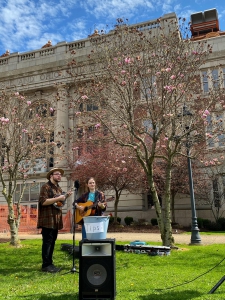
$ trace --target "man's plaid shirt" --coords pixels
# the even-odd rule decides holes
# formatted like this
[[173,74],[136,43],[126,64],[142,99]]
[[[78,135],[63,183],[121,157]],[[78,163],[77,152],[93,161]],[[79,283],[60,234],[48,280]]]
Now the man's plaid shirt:
[[61,209],[56,208],[53,204],[51,205],[45,205],[47,206],[42,205],[46,199],[52,198],[57,195],[61,195],[62,191],[61,187],[57,186],[56,186],[49,181],[41,187],[40,195],[39,198],[38,213],[38,217],[37,228],[42,228],[42,227],[55,229],[59,230],[63,228],[62,213]]

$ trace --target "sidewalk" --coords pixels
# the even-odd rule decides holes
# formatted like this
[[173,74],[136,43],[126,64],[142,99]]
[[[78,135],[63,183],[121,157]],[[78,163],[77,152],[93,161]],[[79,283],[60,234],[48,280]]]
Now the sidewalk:
[[[161,242],[160,234],[158,233],[144,233],[116,232],[108,232],[107,234],[107,238],[113,238],[117,241],[129,242],[137,240],[144,241],[149,243],[154,242]],[[225,244],[225,235],[221,235],[214,234],[216,235],[202,235],[201,238],[202,245],[219,244]],[[178,234],[174,234],[175,244],[189,244],[191,240],[191,235],[189,234],[184,233],[180,233]],[[19,239],[40,239],[42,238],[41,234],[22,234],[23,233],[19,234]],[[58,236],[58,240],[66,240],[69,244],[73,239],[73,234],[69,233],[60,233]],[[0,238],[9,239],[11,234],[7,233],[0,233]],[[80,232],[75,232],[75,240],[81,240],[81,232],[79,231]]]

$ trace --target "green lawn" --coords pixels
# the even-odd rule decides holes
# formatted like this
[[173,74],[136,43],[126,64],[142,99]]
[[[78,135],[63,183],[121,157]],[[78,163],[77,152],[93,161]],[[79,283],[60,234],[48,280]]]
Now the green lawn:
[[[172,250],[170,256],[150,256],[146,254],[140,254],[128,253],[121,251],[116,251],[116,278],[117,300],[133,300],[137,299],[142,300],[173,300],[202,299],[225,300],[225,282],[220,285],[213,294],[207,294],[225,274],[225,245],[220,245],[197,246],[179,245],[179,250]],[[51,299],[56,300],[77,300],[79,291],[78,288],[79,278],[79,274],[70,272],[73,262],[72,258],[67,251],[61,251],[61,243],[71,243],[71,241],[57,241],[55,253],[55,265],[64,267],[62,271],[56,275],[43,273],[40,271],[41,263],[41,240],[23,240],[21,248],[15,249],[7,243],[0,244],[0,299],[30,299],[34,300],[38,299],[43,300]],[[79,260],[75,259],[76,270],[79,271]],[[125,242],[116,244],[125,244]]]

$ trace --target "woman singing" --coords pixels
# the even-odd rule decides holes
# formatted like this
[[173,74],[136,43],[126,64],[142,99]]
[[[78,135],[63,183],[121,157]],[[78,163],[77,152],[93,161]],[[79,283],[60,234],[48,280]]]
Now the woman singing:
[[[81,195],[81,197],[76,200],[74,204],[79,211],[81,216],[85,209],[85,206],[82,206],[78,204],[80,203],[85,203],[89,201],[93,202],[93,207],[91,213],[92,216],[101,216],[106,209],[105,200],[105,196],[102,192],[97,190],[96,185],[95,178],[91,177],[87,179],[86,183],[88,190],[89,191]],[[82,218],[80,222],[78,222],[78,224],[82,225],[82,239],[86,239],[86,233],[83,218]]]

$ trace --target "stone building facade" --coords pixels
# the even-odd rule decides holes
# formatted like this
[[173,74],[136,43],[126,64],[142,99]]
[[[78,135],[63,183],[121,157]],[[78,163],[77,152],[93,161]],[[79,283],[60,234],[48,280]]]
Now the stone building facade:
[[[62,126],[67,133],[69,128],[73,128],[74,132],[73,139],[76,139],[76,131],[77,121],[74,112],[74,108],[69,106],[69,99],[67,91],[72,88],[70,84],[71,78],[67,72],[67,63],[70,58],[70,51],[76,50],[76,60],[81,61],[87,59],[87,55],[91,53],[91,45],[90,38],[72,42],[60,42],[53,46],[49,44],[45,47],[32,51],[21,53],[8,53],[0,57],[0,88],[4,89],[8,88],[23,93],[34,101],[36,99],[43,100],[57,110],[57,115],[55,121],[55,127],[58,131]],[[149,202],[147,195],[136,195],[124,194],[121,198],[118,209],[118,216],[122,218],[129,216],[133,216],[135,220],[144,219],[150,222],[151,219],[156,217],[155,211]],[[36,208],[37,204],[40,187],[46,180],[46,175],[49,169],[55,166],[65,168],[66,162],[61,160],[56,164],[50,160],[45,168],[41,161],[37,162],[35,175],[32,175],[28,182],[30,184],[24,195],[22,204],[28,208]],[[213,45],[214,53],[211,58],[204,67],[204,71],[210,71],[218,60],[224,67],[224,79],[225,77],[225,35],[210,35],[210,43]],[[189,225],[191,222],[191,210],[189,197],[180,196],[179,205],[175,206],[177,222],[184,225]],[[150,29],[157,30],[158,24],[157,19],[133,25],[140,30]],[[70,170],[66,169],[61,184],[63,190],[68,190],[73,184],[69,178]],[[198,215],[197,216],[212,219],[211,211],[204,207],[197,207]],[[69,151],[71,147],[67,136],[60,138],[60,143],[64,144],[64,150]],[[72,210],[73,197],[68,200],[67,204],[63,209],[65,214],[68,210]],[[161,22],[170,19],[176,19],[176,15],[172,13],[162,16]],[[76,71],[78,75],[82,75],[83,71],[82,67],[77,67]],[[108,212],[113,211],[113,203],[109,203]],[[0,193],[0,204],[6,202]],[[55,92],[59,93],[59,101],[56,101]],[[60,153],[61,149],[59,148],[55,151]],[[20,184],[18,184],[18,191],[20,188]],[[109,190],[108,194],[111,194]]]

